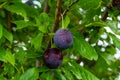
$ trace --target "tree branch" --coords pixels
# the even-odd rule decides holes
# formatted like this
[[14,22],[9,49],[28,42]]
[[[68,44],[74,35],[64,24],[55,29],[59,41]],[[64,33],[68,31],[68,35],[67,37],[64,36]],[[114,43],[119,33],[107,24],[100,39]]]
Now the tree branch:
[[59,22],[59,18],[61,15],[61,6],[62,0],[57,0],[57,5],[55,13],[55,20],[53,26],[52,32],[55,32],[57,30]]
[[102,21],[105,21],[107,19],[108,15],[108,9],[111,8],[111,0],[106,7],[103,14],[101,18]]
[[49,10],[50,8],[48,4],[48,0],[46,0],[44,5],[44,9],[43,12],[48,13],[49,13]]
[[[58,28],[60,15],[61,13],[61,6],[62,0],[57,0],[57,5],[55,13],[55,20],[53,25],[52,32],[55,32]],[[51,40],[50,41],[49,39],[48,44],[46,48],[46,51],[49,47],[50,49],[51,44]]]
[[7,24],[9,33],[10,32],[12,31],[12,26],[11,22],[12,18],[11,16],[11,12],[7,11],[8,17]]

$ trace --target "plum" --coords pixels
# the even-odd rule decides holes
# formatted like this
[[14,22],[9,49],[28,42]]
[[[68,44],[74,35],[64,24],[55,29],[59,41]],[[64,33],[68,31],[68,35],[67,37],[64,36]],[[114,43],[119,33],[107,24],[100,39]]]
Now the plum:
[[46,50],[43,57],[45,63],[48,68],[53,69],[59,67],[61,65],[63,58],[62,54],[60,49],[56,48],[50,48]]
[[113,7],[117,8],[116,9],[120,10],[120,0],[112,0],[112,3]]
[[65,49],[70,47],[72,45],[73,41],[73,37],[70,31],[66,29],[59,29],[55,34],[53,39],[56,46],[61,49]]
[[29,5],[30,6],[34,5],[34,3],[33,2],[28,0],[25,4]]

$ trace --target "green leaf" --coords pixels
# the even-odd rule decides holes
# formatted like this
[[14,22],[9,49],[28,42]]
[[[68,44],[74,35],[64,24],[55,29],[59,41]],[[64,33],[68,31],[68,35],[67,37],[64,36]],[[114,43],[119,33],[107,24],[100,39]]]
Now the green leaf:
[[8,62],[14,66],[15,64],[15,58],[12,53],[8,50],[6,50],[6,59]]
[[108,65],[112,64],[111,63],[114,58],[114,56],[106,53],[100,53],[101,57],[105,60]]
[[22,29],[27,27],[31,27],[32,25],[32,27],[36,25],[32,22],[30,21],[18,20],[20,21],[15,21],[13,22],[17,25],[17,29]]
[[3,31],[1,23],[0,26],[0,40],[3,34]]
[[52,75],[50,74],[52,73],[45,73],[46,77],[45,75],[46,79],[47,80],[54,80]]
[[13,40],[13,35],[5,29],[3,27],[3,36],[9,41],[10,41],[11,44]]
[[0,3],[0,8],[1,8],[7,3],[5,2],[1,4]]
[[14,75],[15,69],[11,64],[4,64],[4,68],[5,74],[6,72],[9,77],[10,77]]
[[43,33],[39,33],[36,37],[32,39],[31,43],[32,47],[33,45],[36,50],[40,50],[41,46],[42,39],[43,35]]
[[15,58],[20,64],[24,64],[28,58],[28,55],[26,58],[26,54],[27,55],[25,50],[22,49],[24,48],[19,48],[19,50],[16,54],[15,52]]
[[79,64],[74,63],[76,62],[71,62],[71,66],[68,66],[72,68],[71,70],[72,72],[73,70],[72,69],[76,69],[76,72],[80,72],[79,73],[82,78],[82,80],[99,80],[97,77],[87,70],[79,65]]
[[[82,77],[80,71],[79,71],[79,68],[75,68],[79,66],[73,67],[70,64],[68,68],[76,78],[79,80],[82,79]],[[71,63],[70,63],[71,64]]]
[[0,80],[8,80],[6,78],[1,75],[0,76]]
[[119,49],[120,49],[120,39],[117,38],[114,34],[110,33],[109,34],[109,35],[112,39],[115,46]]
[[55,74],[56,72],[57,77],[61,79],[59,80],[66,80],[65,76],[62,74],[60,70],[56,69]]
[[2,48],[0,48],[0,61],[6,62],[6,53],[4,49]]
[[40,75],[40,79],[43,80],[54,80],[53,75],[52,76],[51,72],[44,72]]
[[49,24],[49,18],[47,14],[45,13],[41,13],[40,16],[39,16],[35,18],[36,20],[37,26],[38,26],[40,31],[44,33],[48,32],[47,31],[47,28]]
[[99,26],[102,27],[106,26],[106,23],[101,21],[102,22],[98,21],[100,22],[93,22],[86,25],[86,27],[91,26],[97,26],[95,27]]
[[117,23],[119,22],[115,21],[108,21],[107,23],[109,27],[110,27],[112,31],[116,33],[118,30]]
[[64,28],[67,28],[70,22],[70,18],[66,15],[64,22]]
[[[79,0],[79,4],[82,8],[87,10],[90,9],[95,9],[99,7],[100,7],[102,1],[100,0]],[[91,6],[91,4],[92,4],[92,5]]]
[[98,58],[98,56],[95,50],[92,46],[88,45],[90,44],[84,40],[85,39],[79,36],[78,37],[76,36],[74,40],[73,49],[74,47],[76,51],[80,53],[80,55],[88,59],[89,60],[94,60],[92,59],[97,60]]
[[37,70],[40,72],[45,72],[49,71],[49,68],[45,67],[41,67]]
[[31,68],[29,69],[24,73],[21,75],[20,80],[37,80],[39,75],[39,73],[36,68]]
[[6,9],[11,12],[15,13],[24,17],[25,19],[27,16],[26,11],[23,6],[25,6],[20,2],[15,2],[11,5],[8,4],[4,6],[5,8]]
[[[65,76],[67,80],[74,80],[72,73],[70,72],[68,67],[66,66],[63,67],[65,68],[61,67],[62,72],[64,72],[64,76]],[[81,77],[80,78],[81,80]]]
[[115,45],[109,45],[111,46],[107,46],[105,49],[106,52],[112,55],[115,55],[117,51],[116,52],[116,47],[113,46]]

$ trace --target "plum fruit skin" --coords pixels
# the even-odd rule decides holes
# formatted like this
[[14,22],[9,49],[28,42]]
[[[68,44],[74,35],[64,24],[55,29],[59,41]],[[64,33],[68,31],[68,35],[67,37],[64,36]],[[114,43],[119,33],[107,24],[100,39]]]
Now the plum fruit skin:
[[117,8],[116,9],[120,10],[120,0],[112,0],[112,3],[113,7]]
[[26,1],[28,2],[24,3],[30,6],[34,5],[35,4],[31,1]]
[[47,50],[46,50],[44,54],[44,58],[43,56],[44,60],[44,61],[47,67],[50,67],[48,68],[53,69],[59,67],[61,65],[63,58],[62,54],[60,50],[61,49],[55,48],[51,48]]
[[61,49],[65,49],[68,48],[72,45],[73,41],[73,37],[71,33],[71,32],[66,29],[62,29],[58,30],[55,34],[53,39],[56,46]]

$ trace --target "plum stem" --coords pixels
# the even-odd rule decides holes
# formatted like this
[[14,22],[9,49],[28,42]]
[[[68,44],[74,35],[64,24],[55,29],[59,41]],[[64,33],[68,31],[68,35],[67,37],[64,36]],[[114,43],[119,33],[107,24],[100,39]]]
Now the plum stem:
[[62,29],[66,28],[64,26],[64,22],[63,15],[61,13],[62,23]]

